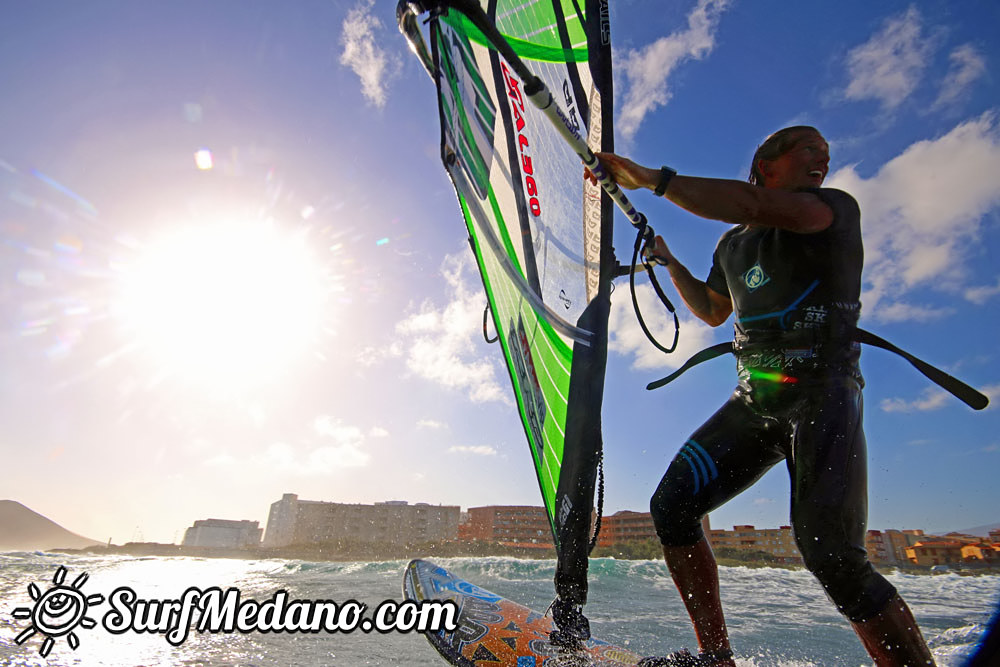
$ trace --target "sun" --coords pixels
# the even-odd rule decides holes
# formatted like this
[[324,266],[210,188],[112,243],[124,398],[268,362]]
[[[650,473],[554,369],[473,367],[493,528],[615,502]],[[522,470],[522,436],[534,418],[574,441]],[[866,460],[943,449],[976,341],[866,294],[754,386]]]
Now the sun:
[[141,246],[132,259],[120,267],[120,287],[113,311],[131,342],[159,365],[159,371],[211,389],[235,389],[267,383],[309,354],[322,329],[327,292],[324,272],[312,256],[305,232],[291,233],[269,221],[237,222],[214,222],[176,228]]

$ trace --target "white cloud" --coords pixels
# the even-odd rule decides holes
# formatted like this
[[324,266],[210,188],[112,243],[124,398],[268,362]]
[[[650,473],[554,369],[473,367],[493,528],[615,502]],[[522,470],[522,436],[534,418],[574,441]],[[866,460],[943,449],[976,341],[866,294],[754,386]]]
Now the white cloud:
[[481,456],[495,456],[497,453],[496,449],[490,446],[454,446],[449,448],[449,453],[470,454]]
[[935,410],[947,406],[953,399],[949,393],[935,387],[931,387],[924,390],[918,399],[908,400],[899,397],[882,400],[880,404],[881,409],[886,412],[919,412]]
[[354,443],[360,441],[363,436],[360,428],[353,426],[345,425],[342,420],[329,416],[318,416],[313,423],[313,428],[315,432],[321,436],[329,437],[339,442],[346,443]]
[[[685,317],[686,309],[677,296],[672,298],[680,316],[680,333],[677,350],[669,354],[664,353],[653,346],[641,329],[635,314],[628,287],[624,285],[614,294],[609,321],[609,351],[633,358],[632,368],[641,370],[664,369],[675,369],[682,365],[688,358],[714,341],[713,330],[699,320]],[[636,289],[637,298],[643,318],[654,337],[663,345],[669,347],[673,340],[674,330],[673,318],[661,303],[650,285],[644,282],[637,282]]]
[[[886,412],[919,412],[936,410],[949,405],[957,405],[957,399],[947,392],[936,387],[929,387],[924,390],[917,399],[909,400],[897,397],[883,400],[880,404],[881,409]],[[990,403],[987,409],[994,409],[997,397],[1000,393],[1000,385],[989,385],[979,389],[989,398]]]
[[300,474],[328,474],[339,469],[361,467],[367,466],[371,456],[362,449],[366,437],[359,427],[344,424],[343,420],[327,416],[320,416],[315,419],[313,425],[315,432],[324,439],[332,440],[334,444],[325,444],[309,452],[305,459],[306,470],[299,470]]
[[965,292],[964,295],[967,300],[978,305],[982,305],[990,299],[1000,293],[1000,279],[999,277],[994,285],[986,285],[969,287]]
[[879,300],[875,298],[869,298],[873,293],[869,292],[862,295],[862,301],[866,306],[866,317],[870,312],[873,320],[883,323],[906,322],[926,322],[943,319],[953,314],[953,309],[944,307],[936,307],[897,301],[893,302],[883,302],[876,311],[873,307]]
[[431,419],[420,419],[416,424],[418,429],[439,430],[448,428],[447,424]]
[[272,443],[262,454],[249,457],[247,464],[260,470],[270,470],[275,472],[304,477],[331,474],[342,469],[364,467],[370,462],[370,456],[363,448],[366,437],[359,427],[346,424],[340,419],[329,416],[319,416],[313,420],[312,431],[322,439],[322,444],[306,448],[296,447],[283,442]]
[[306,449],[296,447],[284,442],[275,442],[256,454],[235,457],[229,454],[221,454],[205,462],[205,466],[223,468],[231,474],[239,469],[241,475],[287,475],[295,477],[311,477],[327,475],[348,468],[365,467],[371,458],[361,447],[363,439],[359,431],[339,426],[335,443]]
[[851,79],[844,93],[848,99],[857,100],[875,99],[879,101],[884,109],[891,110],[903,102],[917,87],[933,48],[929,39],[924,35],[921,15],[915,6],[910,6],[906,11],[885,21],[882,30],[864,43],[850,50],[847,55],[847,68]]
[[[861,177],[853,165],[840,169],[828,179],[827,186],[845,190],[857,198],[861,207],[866,257],[865,282],[862,297],[866,316],[882,321],[919,320],[947,315],[949,309],[909,303],[914,293],[927,287],[962,293],[969,278],[965,261],[983,231],[985,215],[1000,204],[1000,129],[996,112],[987,112],[976,118],[960,124],[938,139],[918,141],[884,165],[870,179]],[[974,291],[970,298],[989,295]]]
[[371,457],[356,445],[344,444],[336,446],[325,446],[313,450],[308,454],[305,467],[298,467],[297,472],[302,475],[326,475],[345,468],[353,468],[366,467]]
[[997,401],[1000,396],[1000,384],[994,384],[993,385],[989,385],[980,388],[980,391],[987,396],[990,402],[986,409],[989,410],[997,409],[998,405]]
[[225,453],[221,453],[203,461],[203,465],[210,467],[214,467],[224,469],[232,468],[240,463],[231,454]]
[[937,108],[950,105],[958,101],[963,97],[974,82],[986,73],[986,60],[971,44],[965,44],[954,49],[949,56],[951,63],[950,68],[938,97],[932,108]]
[[368,346],[359,351],[354,360],[363,367],[372,367],[388,359],[401,357],[404,353],[402,346],[395,342],[385,347]]
[[343,49],[340,59],[341,64],[350,67],[360,78],[363,94],[371,103],[380,108],[384,106],[387,98],[387,84],[399,71],[400,63],[397,57],[385,51],[378,46],[387,36],[383,34],[383,24],[372,12],[375,4],[374,0],[367,0],[349,11],[343,23],[341,38]]
[[482,339],[482,313],[487,299],[473,277],[474,263],[468,252],[459,255],[446,257],[442,271],[449,290],[450,302],[442,309],[429,302],[424,302],[417,311],[396,325],[397,345],[401,346],[408,369],[417,376],[462,392],[475,402],[501,401],[509,404],[508,391],[498,380],[499,348],[486,346]]
[[667,80],[677,66],[688,59],[702,59],[711,52],[715,44],[715,32],[722,14],[729,4],[729,0],[700,0],[687,18],[687,28],[662,38],[638,51],[630,50],[617,59],[617,68],[624,73],[627,88],[616,128],[620,135],[627,140],[633,137],[647,114],[668,103],[672,96]]

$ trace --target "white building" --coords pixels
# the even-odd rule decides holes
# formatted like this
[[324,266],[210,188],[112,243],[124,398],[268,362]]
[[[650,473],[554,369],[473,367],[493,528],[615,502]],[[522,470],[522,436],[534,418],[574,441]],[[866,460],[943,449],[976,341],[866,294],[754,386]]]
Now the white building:
[[184,546],[200,547],[241,548],[256,547],[260,546],[263,531],[259,526],[259,522],[244,520],[242,521],[210,519],[195,521],[194,525],[186,530],[183,542]]

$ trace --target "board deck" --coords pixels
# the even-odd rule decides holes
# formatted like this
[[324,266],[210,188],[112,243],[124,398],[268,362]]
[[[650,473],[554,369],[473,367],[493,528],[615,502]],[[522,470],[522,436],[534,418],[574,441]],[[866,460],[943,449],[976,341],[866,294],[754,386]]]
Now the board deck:
[[451,665],[466,667],[635,667],[641,656],[627,650],[593,638],[572,650],[549,643],[549,634],[555,627],[550,617],[463,580],[451,572],[428,561],[416,559],[409,563],[404,574],[403,591],[405,599],[417,601],[450,600],[455,602],[459,610],[457,630],[426,633],[427,639]]

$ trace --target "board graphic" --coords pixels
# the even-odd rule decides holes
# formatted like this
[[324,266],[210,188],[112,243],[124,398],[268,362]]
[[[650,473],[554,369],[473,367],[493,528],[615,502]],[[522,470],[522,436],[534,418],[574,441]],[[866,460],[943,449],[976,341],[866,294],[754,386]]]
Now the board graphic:
[[555,627],[550,617],[466,581],[445,569],[425,560],[417,559],[409,563],[404,574],[403,589],[404,597],[409,600],[452,600],[459,608],[458,627],[453,631],[443,630],[426,634],[428,640],[450,664],[462,667],[634,667],[642,656],[594,638],[581,643],[578,649],[569,649],[551,644],[547,636]]

